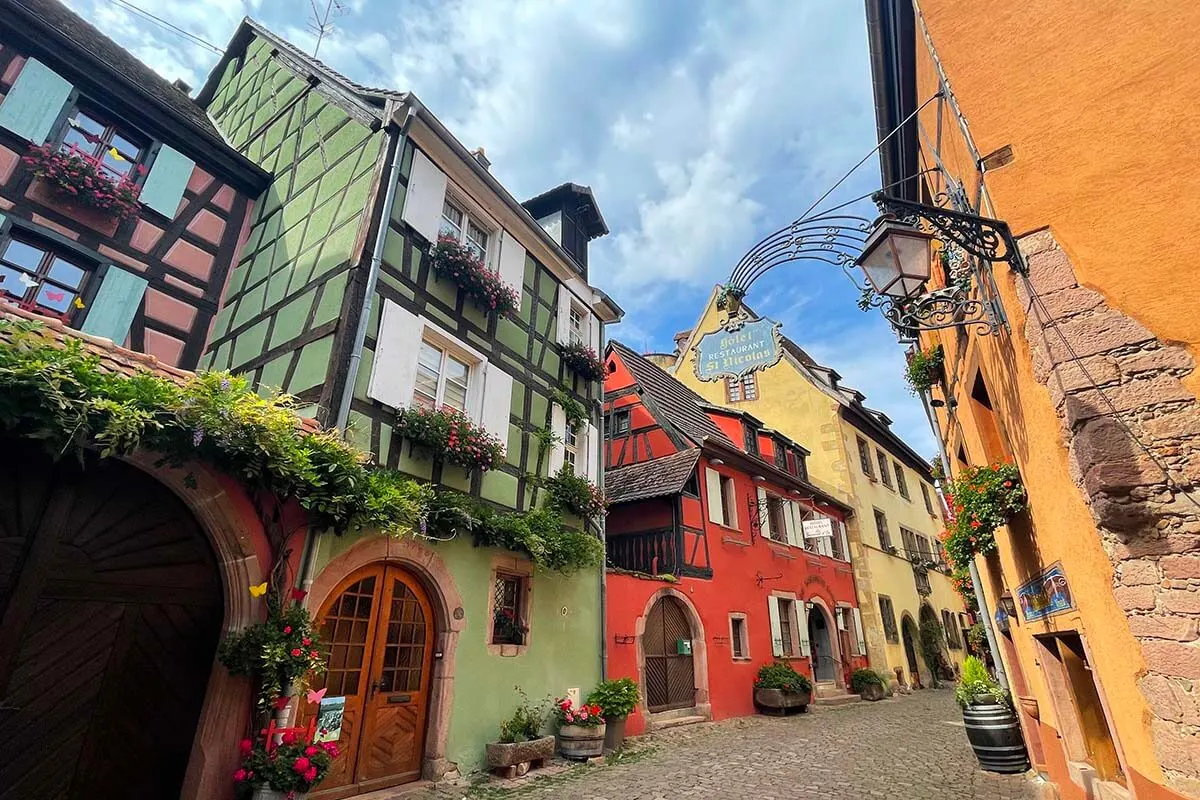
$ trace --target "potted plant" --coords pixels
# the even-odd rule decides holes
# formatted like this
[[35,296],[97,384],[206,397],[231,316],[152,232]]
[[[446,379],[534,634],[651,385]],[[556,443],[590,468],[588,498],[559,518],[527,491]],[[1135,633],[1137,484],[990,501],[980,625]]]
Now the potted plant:
[[859,694],[864,700],[873,701],[883,700],[891,694],[888,680],[877,672],[866,668],[861,668],[853,671],[850,678],[850,685],[853,692]]
[[963,663],[960,679],[955,690],[955,698],[962,709],[967,735],[982,769],[1000,773],[1017,773],[1025,771],[1030,767],[1018,719],[1012,708],[1008,694],[988,673],[981,660],[969,655]]
[[335,742],[312,743],[304,741],[293,732],[285,732],[277,745],[266,741],[257,743],[245,738],[239,745],[244,762],[234,774],[235,794],[238,800],[303,800],[311,790],[325,778],[334,760],[340,754]]
[[937,345],[927,350],[915,349],[907,355],[907,363],[905,373],[905,377],[913,394],[920,394],[943,380],[944,360],[944,351],[941,345]]
[[531,767],[541,767],[554,753],[556,738],[552,735],[542,736],[541,731],[546,713],[534,708],[522,692],[522,700],[511,716],[500,725],[500,741],[486,744],[487,765],[491,771],[504,777],[515,777],[526,774]]
[[430,266],[437,275],[452,282],[482,310],[504,316],[513,316],[519,311],[520,303],[517,291],[506,284],[477,257],[473,251],[449,236],[441,236],[430,252]]
[[[22,159],[33,175],[53,192],[58,198],[71,205],[97,212],[106,217],[123,220],[138,213],[138,199],[140,188],[130,176],[115,178],[101,168],[99,161],[73,148],[61,149],[51,143],[31,148]],[[145,168],[138,166],[138,174]]]
[[606,722],[606,734],[603,751],[610,752],[621,749],[624,743],[626,720],[628,716],[637,706],[640,696],[637,684],[628,677],[619,679],[602,681],[588,697],[587,704],[599,707]]
[[606,731],[605,720],[600,707],[594,704],[575,707],[571,699],[560,699],[555,702],[554,716],[558,726],[558,744],[560,753],[566,758],[576,760],[585,760],[602,755]]
[[560,345],[560,353],[563,363],[578,376],[589,382],[596,382],[604,379],[606,372],[604,363],[593,349],[580,342]]
[[549,507],[557,511],[571,513],[586,521],[592,521],[606,514],[607,503],[601,490],[586,478],[575,474],[573,468],[568,464],[564,464],[558,473],[541,480],[541,484],[547,491]]
[[951,512],[947,530],[942,534],[943,548],[954,565],[966,567],[977,554],[985,555],[995,550],[995,530],[1026,507],[1026,495],[1019,472],[1014,464],[997,462],[989,465],[965,468],[950,482],[946,492]]
[[799,673],[788,663],[780,661],[772,664],[760,667],[754,686],[754,703],[761,709],[765,709],[767,713],[783,715],[794,709],[798,709],[802,713],[806,712],[812,696],[812,685],[808,677]]
[[414,446],[426,450],[435,459],[471,470],[485,471],[499,467],[505,460],[504,445],[499,439],[474,423],[462,412],[452,408],[433,409],[414,406],[401,410],[397,415],[395,432]]

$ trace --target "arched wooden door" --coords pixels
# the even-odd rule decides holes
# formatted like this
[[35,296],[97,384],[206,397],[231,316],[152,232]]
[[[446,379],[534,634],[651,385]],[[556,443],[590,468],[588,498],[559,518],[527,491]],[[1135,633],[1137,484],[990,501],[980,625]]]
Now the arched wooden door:
[[342,754],[315,798],[336,798],[413,781],[420,777],[435,637],[432,610],[427,596],[413,575],[396,566],[380,564],[361,569],[342,581],[321,610],[317,621],[323,642],[330,652],[328,673],[313,683],[327,690],[326,697],[346,697],[340,743]]
[[205,696],[223,616],[221,579],[208,539],[181,500],[148,475],[122,462],[107,459],[84,468],[69,458],[54,464],[35,448],[4,441],[0,469],[0,754],[0,799],[95,800],[178,797]]
[[[656,601],[649,612],[642,637],[645,666],[645,683],[647,705],[650,712],[692,707],[695,703],[695,677],[693,657],[690,651],[692,635],[685,608],[677,598],[664,596]],[[687,642],[688,646],[681,646],[681,642]],[[685,648],[688,652],[680,653]]]

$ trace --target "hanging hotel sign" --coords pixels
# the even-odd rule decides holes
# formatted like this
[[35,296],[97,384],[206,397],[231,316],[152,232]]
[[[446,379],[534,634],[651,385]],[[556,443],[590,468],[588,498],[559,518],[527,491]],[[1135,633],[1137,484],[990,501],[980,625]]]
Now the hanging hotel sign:
[[736,320],[730,325],[702,336],[695,347],[695,375],[702,381],[714,381],[724,378],[740,378],[754,371],[764,369],[777,363],[782,356],[780,324],[769,319],[762,318],[754,320]]
[[1069,584],[1064,574],[1060,563],[1056,562],[1036,577],[1016,589],[1017,603],[1026,622],[1038,620],[1073,609],[1074,603]]
[[828,538],[832,539],[834,531],[833,526],[833,520],[827,517],[819,517],[814,519],[802,520],[802,529],[804,538]]

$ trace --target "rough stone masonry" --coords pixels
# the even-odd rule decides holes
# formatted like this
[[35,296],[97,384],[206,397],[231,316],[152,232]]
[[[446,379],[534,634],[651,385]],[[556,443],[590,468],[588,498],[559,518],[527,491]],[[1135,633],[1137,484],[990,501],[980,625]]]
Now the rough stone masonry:
[[1079,285],[1069,259],[1048,230],[1023,237],[1019,245],[1028,262],[1032,294],[1018,278],[1018,293],[1026,314],[1025,334],[1033,352],[1035,377],[1046,385],[1060,417],[1074,480],[1087,500],[1114,570],[1114,594],[1140,644],[1148,670],[1139,683],[1152,712],[1151,731],[1169,786],[1200,798],[1200,674],[1200,494],[1196,491],[1200,474],[1200,405],[1182,381],[1196,366],[1184,346],[1163,343],[1138,322],[1110,306],[1100,293]]

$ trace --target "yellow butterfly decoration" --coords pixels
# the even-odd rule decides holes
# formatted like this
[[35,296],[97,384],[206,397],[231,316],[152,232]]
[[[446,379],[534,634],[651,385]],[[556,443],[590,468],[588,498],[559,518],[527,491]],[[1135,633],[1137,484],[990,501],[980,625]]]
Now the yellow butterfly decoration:
[[108,154],[114,159],[118,161],[125,161],[126,159],[119,153],[115,147],[110,147]]
[[80,297],[76,296],[73,302],[75,308],[80,309],[86,308],[84,303]]
[[265,595],[267,591],[268,585],[267,581],[258,585],[249,587],[249,591],[252,596],[257,598]]

